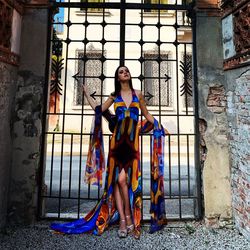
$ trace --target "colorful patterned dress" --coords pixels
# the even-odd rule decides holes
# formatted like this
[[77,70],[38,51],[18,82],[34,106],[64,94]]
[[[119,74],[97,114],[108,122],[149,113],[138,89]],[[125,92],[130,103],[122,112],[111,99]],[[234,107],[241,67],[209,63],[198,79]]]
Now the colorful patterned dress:
[[[142,204],[142,196],[141,173],[139,143],[139,134],[146,133],[154,129],[151,144],[152,149],[151,174],[151,232],[157,231],[163,226],[165,219],[165,208],[163,188],[163,166],[164,160],[163,156],[164,136],[164,129],[160,126],[156,120],[154,125],[145,120],[141,123],[139,113],[140,107],[138,98],[134,91],[132,91],[132,103],[127,107],[120,93],[115,99],[114,106],[117,122],[110,143],[104,192],[102,198],[93,209],[86,217],[73,222],[63,224],[53,223],[50,227],[56,231],[68,234],[81,233],[92,231],[96,235],[102,234],[106,227],[120,219],[117,211],[113,192],[115,183],[117,183],[119,173],[124,169],[126,174],[129,192],[130,203],[133,220],[135,227],[134,234],[139,237],[140,233],[141,212]],[[101,108],[99,105],[96,109],[95,126],[92,137],[90,141],[90,148],[88,156],[85,178],[89,183],[101,184],[104,157],[101,123]]]

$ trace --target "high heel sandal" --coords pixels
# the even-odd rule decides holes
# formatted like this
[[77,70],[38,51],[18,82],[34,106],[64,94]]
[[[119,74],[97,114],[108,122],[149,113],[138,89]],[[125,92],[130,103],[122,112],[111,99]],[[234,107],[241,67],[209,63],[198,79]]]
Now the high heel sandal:
[[[128,234],[127,229],[127,228],[123,229],[118,229],[118,237],[121,238],[126,238],[127,236],[127,232]],[[126,223],[126,220],[120,220],[120,223]]]
[[[133,221],[131,225],[127,225],[127,232],[130,233],[134,231],[134,226]],[[132,222],[131,215],[128,215],[124,217],[129,218],[130,218]]]

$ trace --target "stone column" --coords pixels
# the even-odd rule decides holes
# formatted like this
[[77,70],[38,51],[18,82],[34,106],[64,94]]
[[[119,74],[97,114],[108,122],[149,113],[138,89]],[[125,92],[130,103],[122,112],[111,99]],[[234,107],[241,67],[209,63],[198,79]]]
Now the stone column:
[[226,84],[224,76],[223,67],[222,39],[220,10],[218,8],[218,2],[214,0],[199,0],[197,3],[197,55],[198,77],[199,105],[199,110],[200,124],[203,129],[201,132],[203,153],[202,158],[202,171],[205,219],[207,225],[217,227],[227,224],[230,220],[232,215],[231,210],[230,164],[229,159],[228,141],[227,140],[228,126],[226,112],[226,103],[225,88]]
[[19,62],[19,55],[20,36],[21,16],[22,10],[19,5],[14,7],[11,2],[6,0],[0,0],[1,7],[0,16],[0,24],[1,22],[0,31],[0,229],[4,228],[6,223],[7,207],[9,189],[10,173],[12,159],[11,158],[11,151],[12,147],[11,138],[11,122],[12,106],[14,99],[16,89],[17,73]]
[[11,125],[11,114],[12,108],[11,108],[15,93],[16,85],[15,86],[16,81],[17,69],[16,67],[2,62],[0,62],[0,121],[1,119],[0,126],[0,229],[4,227],[6,222],[7,209],[8,195],[8,190],[10,177],[11,159],[11,133],[10,129]]
[[44,103],[43,93],[44,89],[46,76],[45,73],[47,47],[48,1],[43,0],[39,1],[26,1],[25,9],[23,17],[20,53],[20,66],[18,72],[17,92],[16,93],[12,119],[13,127],[13,143],[11,176],[10,195],[8,213],[10,222],[25,224],[31,223],[35,220],[37,212],[38,196],[38,180],[39,176],[41,144],[42,134],[42,118]]

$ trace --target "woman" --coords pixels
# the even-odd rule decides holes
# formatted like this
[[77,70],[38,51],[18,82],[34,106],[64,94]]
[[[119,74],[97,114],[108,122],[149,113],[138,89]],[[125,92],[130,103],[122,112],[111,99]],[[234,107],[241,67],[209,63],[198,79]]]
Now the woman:
[[[154,148],[159,148],[158,144],[164,143],[159,139],[164,135],[164,131],[148,111],[141,91],[133,89],[131,76],[127,67],[119,66],[115,73],[115,90],[101,106],[97,106],[93,99],[91,98],[88,90],[84,84],[83,89],[84,94],[90,105],[96,112],[96,135],[100,130],[101,122],[100,115],[106,112],[113,103],[117,120],[110,143],[110,148],[108,158],[106,178],[104,192],[100,202],[96,206],[85,218],[72,223],[61,224],[52,224],[52,229],[66,233],[78,233],[92,230],[96,234],[101,234],[107,226],[119,218],[119,225],[118,236],[123,239],[131,232],[135,238],[140,238],[140,229],[142,197],[139,143],[139,133],[151,130],[155,125],[154,137],[158,139],[154,144]],[[163,189],[163,152],[154,150],[153,163],[153,176],[156,176],[154,187],[156,187],[153,193],[157,196],[151,197],[151,211],[157,230],[162,226],[165,218],[165,211]],[[91,174],[93,177],[93,164],[89,164],[90,167],[86,168],[87,172],[87,179],[91,184]],[[139,109],[148,121],[141,123],[139,120]],[[161,171],[156,167],[162,164]],[[103,153],[101,145],[98,152]],[[101,178],[101,174],[94,176],[97,178]],[[89,156],[87,162],[92,162]],[[100,145],[94,141],[93,145]]]

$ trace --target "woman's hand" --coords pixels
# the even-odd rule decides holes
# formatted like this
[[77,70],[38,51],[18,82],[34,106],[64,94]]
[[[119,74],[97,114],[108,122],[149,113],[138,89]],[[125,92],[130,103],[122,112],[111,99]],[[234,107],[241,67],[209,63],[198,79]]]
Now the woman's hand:
[[169,131],[165,128],[164,127],[165,135],[170,135]]
[[82,86],[82,90],[84,95],[87,96],[89,95],[89,92],[87,87],[83,82]]

